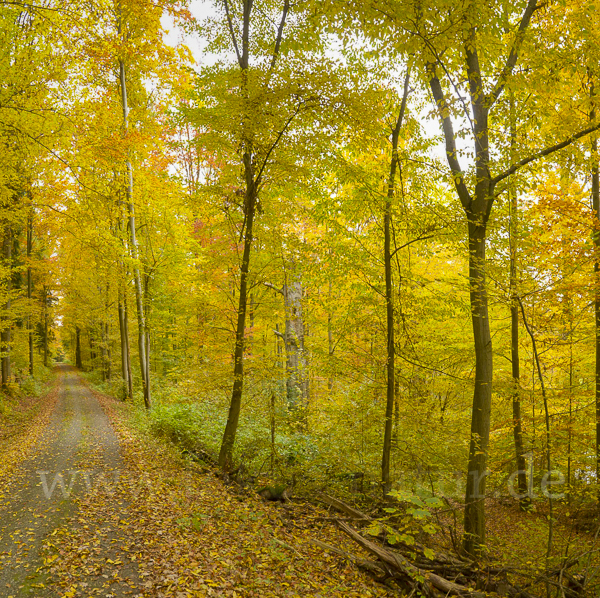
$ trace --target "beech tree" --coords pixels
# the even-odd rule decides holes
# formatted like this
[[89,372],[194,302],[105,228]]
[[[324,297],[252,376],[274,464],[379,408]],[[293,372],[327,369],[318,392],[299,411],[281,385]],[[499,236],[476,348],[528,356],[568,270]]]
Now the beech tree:
[[[230,160],[235,154],[240,173],[234,176],[230,169],[223,169],[221,187],[226,187],[236,200],[242,220],[238,225],[240,247],[235,332],[233,385],[228,417],[219,457],[219,465],[226,470],[232,468],[232,454],[241,410],[244,382],[244,353],[251,257],[258,215],[267,208],[266,191],[270,183],[283,171],[293,172],[298,159],[292,157],[292,140],[296,146],[306,144],[307,135],[317,134],[311,119],[333,94],[335,80],[326,81],[318,60],[327,61],[322,54],[321,42],[305,6],[288,3],[242,1],[238,3],[225,0],[218,5],[219,17],[201,29],[212,41],[211,50],[233,52],[234,65],[225,61],[205,70],[198,83],[199,93],[196,102],[205,104],[193,109],[194,121],[207,129],[203,142],[208,151],[216,150],[215,141],[219,139],[219,155],[226,147]],[[273,30],[273,36],[268,40],[260,32]],[[225,106],[234,108],[223,111]]]

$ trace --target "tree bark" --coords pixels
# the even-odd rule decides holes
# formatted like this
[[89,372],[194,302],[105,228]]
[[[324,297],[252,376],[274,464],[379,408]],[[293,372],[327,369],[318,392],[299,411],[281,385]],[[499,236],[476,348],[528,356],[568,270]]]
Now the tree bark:
[[81,349],[81,332],[80,328],[76,325],[76,367],[81,370],[83,370],[82,358]]
[[245,153],[244,160],[247,171],[246,179],[250,182],[246,191],[246,224],[244,234],[244,247],[241,267],[238,309],[234,353],[234,376],[232,393],[227,422],[222,441],[219,457],[219,465],[224,471],[228,471],[232,468],[233,448],[238,425],[243,390],[244,376],[243,361],[245,341],[245,327],[247,307],[247,292],[250,258],[253,239],[253,229],[256,197],[250,155]]
[[[240,139],[245,183],[244,204],[244,221],[241,234],[244,242],[244,246],[240,271],[240,280],[234,353],[234,378],[230,405],[227,422],[222,441],[219,457],[219,465],[225,471],[229,471],[232,466],[233,450],[238,424],[243,392],[244,378],[243,360],[245,343],[245,329],[250,258],[254,231],[254,222],[258,193],[270,153],[274,150],[285,129],[282,130],[261,164],[255,165],[254,131],[251,122],[253,107],[249,101],[248,78],[250,47],[250,22],[253,5],[253,0],[243,0],[241,51],[238,42],[229,7],[229,0],[223,0],[232,43],[237,57],[241,78],[240,93],[243,104],[241,116],[241,132]],[[289,0],[285,0],[269,72],[272,72],[279,54],[283,30],[289,8]]]
[[[592,181],[592,204],[597,226],[594,232],[595,261],[594,266],[595,292],[594,304],[595,322],[595,392],[596,414],[596,479],[600,481],[600,177],[597,136],[595,135],[591,139]],[[590,87],[590,92],[592,103],[592,109],[590,113],[590,121],[594,121],[596,116],[594,84],[592,80]],[[597,493],[600,506],[600,488]]]
[[286,351],[286,392],[288,408],[299,415],[301,419],[305,418],[309,400],[307,370],[304,342],[304,332],[305,328],[303,316],[302,302],[303,286],[292,271],[293,280],[284,286],[283,290],[286,318],[284,339]]
[[393,254],[391,249],[392,237],[392,204],[395,193],[395,181],[397,169],[399,165],[398,146],[399,136],[403,121],[409,91],[410,69],[408,69],[405,77],[403,98],[395,128],[392,133],[392,153],[388,183],[387,196],[384,213],[384,260],[385,282],[386,324],[387,347],[386,354],[386,405],[382,459],[382,489],[385,497],[391,490],[390,466],[393,430],[393,417],[396,385],[395,380],[395,322],[393,298],[392,263]]
[[328,344],[329,366],[328,391],[332,392],[334,384],[334,377],[332,373],[334,349],[332,313],[333,311],[331,300],[332,300],[332,282],[330,277],[328,284],[328,298],[329,302],[327,320],[327,332]]
[[[48,292],[47,287],[45,284],[43,287],[43,308],[44,330],[43,355],[43,363],[45,367],[48,367],[48,356],[49,352],[48,345],[48,332],[49,328],[48,323]],[[91,336],[90,339],[91,342]]]
[[[126,191],[130,236],[130,249],[133,261],[138,327],[138,346],[144,403],[147,410],[151,408],[150,386],[146,337],[146,326],[141,275],[139,264],[139,254],[136,233],[135,209],[133,199],[133,172],[129,152],[126,162],[127,179]],[[125,135],[128,135],[128,116],[129,112],[127,94],[125,67],[123,60],[119,60],[119,69],[123,115],[123,123]],[[119,23],[119,34],[122,28]]]
[[[528,491],[525,455],[523,441],[521,407],[520,368],[519,349],[519,319],[517,259],[518,243],[518,201],[514,185],[510,184],[508,188],[510,216],[509,228],[510,250],[510,289],[511,311],[511,355],[513,386],[512,406],[513,410],[513,432],[517,469],[517,480],[520,509],[524,511],[530,507],[530,499]],[[511,162],[514,162],[514,147],[516,139],[514,97],[512,91],[509,98],[510,108],[510,134]]]
[[31,260],[33,244],[33,210],[29,211],[27,222],[27,295],[29,312],[27,320],[29,359],[29,373],[33,378],[34,372],[34,345],[33,328],[31,314],[32,284],[32,275]]
[[120,336],[121,358],[121,374],[123,382],[123,394],[125,399],[131,399],[129,391],[129,348],[127,334],[126,312],[120,293],[118,301],[118,312]]
[[5,287],[7,298],[4,306],[4,313],[1,318],[2,322],[2,330],[0,334],[1,348],[1,379],[2,387],[7,387],[11,376],[11,361],[10,356],[11,346],[11,319],[10,315],[11,303],[10,295],[12,290],[12,245],[13,239],[12,226],[7,223],[4,230],[3,247],[3,258],[8,271]]
[[484,501],[487,472],[487,464],[491,411],[491,389],[493,369],[491,337],[490,333],[485,268],[485,243],[486,231],[484,226],[469,222],[469,249],[470,300],[472,313],[472,322],[475,350],[475,379],[470,436],[469,457],[468,461],[464,527],[465,534],[463,545],[466,553],[472,555],[485,543],[485,506]]

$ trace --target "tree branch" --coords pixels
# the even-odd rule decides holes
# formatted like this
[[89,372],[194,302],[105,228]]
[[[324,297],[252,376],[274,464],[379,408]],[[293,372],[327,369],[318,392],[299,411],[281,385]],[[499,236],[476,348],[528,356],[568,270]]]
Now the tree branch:
[[501,94],[509,77],[510,77],[518,59],[520,49],[524,36],[525,31],[529,25],[533,14],[538,7],[537,0],[529,0],[520,22],[514,42],[504,67],[493,90],[489,95],[487,99],[487,105],[490,109]]
[[244,0],[243,22],[242,41],[242,52],[241,63],[240,65],[243,70],[247,70],[249,65],[249,50],[250,28],[250,20],[253,4],[253,0]]
[[274,69],[276,61],[279,55],[282,39],[283,31],[286,19],[289,9],[290,5],[289,0],[285,0],[280,23],[278,30],[275,46],[270,67],[271,72]]
[[263,174],[270,156],[276,147],[288,128],[294,118],[296,117],[300,110],[302,104],[300,103],[296,108],[296,109],[293,113],[288,119],[275,140],[267,152],[262,164],[262,165],[256,178],[256,187],[258,188],[261,182]]
[[229,5],[228,0],[224,0],[225,11],[232,40],[235,50],[237,58],[239,64],[242,69],[242,58],[240,54],[239,48],[235,34],[234,30],[231,16],[229,10]]
[[436,235],[430,234],[432,235],[424,236],[420,235],[420,236],[409,241],[398,247],[391,253],[390,257],[393,257],[397,252],[406,247],[416,242],[433,238]]
[[429,84],[437,107],[443,130],[446,143],[446,155],[453,177],[455,186],[462,205],[465,210],[469,209],[472,199],[464,181],[464,174],[460,166],[457,156],[455,137],[452,120],[450,116],[450,111],[439,80],[435,72],[435,66],[432,62],[427,65],[427,70],[429,74]]
[[570,145],[576,141],[589,134],[600,129],[600,121],[598,123],[579,132],[558,143],[537,152],[517,162],[491,180],[491,185],[495,185],[499,182],[511,175],[524,166],[532,162],[556,152]]
[[275,291],[280,294],[285,296],[283,289],[278,288],[276,287],[272,284],[268,282],[263,282],[264,285],[269,288]]

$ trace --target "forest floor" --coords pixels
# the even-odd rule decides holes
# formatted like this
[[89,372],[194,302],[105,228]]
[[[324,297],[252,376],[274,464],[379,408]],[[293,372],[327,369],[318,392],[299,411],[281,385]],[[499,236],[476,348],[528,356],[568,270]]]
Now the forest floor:
[[358,597],[387,596],[389,591],[346,562],[312,544],[313,538],[355,553],[358,549],[327,520],[327,512],[296,502],[292,505],[266,503],[253,493],[244,496],[223,484],[213,473],[185,462],[163,444],[143,436],[128,425],[116,401],[89,389],[73,369],[61,365],[54,390],[44,397],[42,407],[21,431],[0,439],[4,459],[0,466],[0,590],[1,598],[32,596],[36,598],[123,597],[153,597],[254,596],[264,598],[272,596]]

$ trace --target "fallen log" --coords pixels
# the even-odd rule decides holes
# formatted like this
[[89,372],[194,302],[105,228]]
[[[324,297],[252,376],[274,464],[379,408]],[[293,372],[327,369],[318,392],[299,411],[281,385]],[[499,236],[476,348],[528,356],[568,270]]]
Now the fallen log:
[[343,513],[355,519],[360,520],[367,521],[371,521],[371,518],[367,515],[358,510],[344,502],[340,500],[323,493],[318,494],[318,499],[325,503]]
[[345,523],[340,521],[338,525],[342,530],[361,546],[378,557],[382,561],[391,568],[400,572],[407,577],[422,585],[424,582],[428,582],[434,588],[448,595],[454,595],[463,597],[478,598],[485,598],[485,593],[473,589],[450,581],[440,576],[417,567],[411,563],[404,557],[398,553],[389,551],[364,538],[349,526]]
[[381,565],[374,561],[367,560],[340,549],[314,539],[311,539],[310,543],[323,549],[329,551],[342,557],[359,567],[378,575],[386,575],[387,571]]

